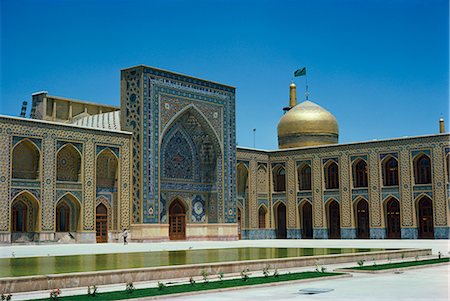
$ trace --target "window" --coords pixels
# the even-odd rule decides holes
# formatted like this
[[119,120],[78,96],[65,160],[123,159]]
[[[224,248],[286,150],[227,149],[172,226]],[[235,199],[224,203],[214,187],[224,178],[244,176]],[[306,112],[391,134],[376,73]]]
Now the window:
[[430,159],[427,155],[423,154],[422,153],[415,161],[415,166],[414,170],[415,174],[415,183],[418,184],[430,184],[431,182],[431,163]]
[[286,189],[286,183],[285,185],[286,179],[285,171],[284,167],[280,166],[278,166],[274,169],[273,173],[274,189],[275,192],[284,192]]
[[261,206],[259,209],[259,228],[261,229],[265,229],[266,227],[266,216],[267,210],[263,207],[265,206]]
[[298,171],[298,181],[299,189],[300,191],[305,190],[311,190],[311,167],[307,164],[305,164],[301,166]]
[[367,165],[365,161],[363,160],[359,160],[353,164],[353,181],[354,187],[366,187],[368,186]]
[[391,157],[390,157],[384,161],[383,166],[383,185],[386,186],[398,186],[398,162],[395,158]]
[[324,175],[325,173],[325,185],[326,189],[338,189],[339,187],[338,167],[338,166],[335,162],[331,162],[325,166]]

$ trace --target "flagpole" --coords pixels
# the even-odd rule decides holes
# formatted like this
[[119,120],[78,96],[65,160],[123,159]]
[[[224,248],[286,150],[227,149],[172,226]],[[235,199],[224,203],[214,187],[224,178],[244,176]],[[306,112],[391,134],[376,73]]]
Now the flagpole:
[[306,84],[306,88],[305,97],[307,101],[308,99],[309,94],[308,91],[308,85],[307,74],[305,74]]

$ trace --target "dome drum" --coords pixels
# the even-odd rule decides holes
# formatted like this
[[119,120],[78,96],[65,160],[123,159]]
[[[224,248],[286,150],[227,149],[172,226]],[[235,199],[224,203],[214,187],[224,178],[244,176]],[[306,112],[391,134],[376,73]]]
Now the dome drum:
[[338,144],[338,135],[330,133],[331,134],[321,133],[294,133],[289,135],[278,137],[279,148],[281,149],[298,147],[303,146],[315,146],[331,144]]

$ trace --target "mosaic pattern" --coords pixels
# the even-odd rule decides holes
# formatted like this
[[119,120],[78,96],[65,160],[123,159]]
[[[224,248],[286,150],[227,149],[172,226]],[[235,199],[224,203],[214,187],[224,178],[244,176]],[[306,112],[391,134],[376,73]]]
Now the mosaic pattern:
[[[234,88],[229,87],[149,67],[137,67],[122,71],[122,83],[121,106],[124,129],[133,132],[133,223],[157,223],[161,220],[160,209],[160,190],[163,184],[158,176],[159,166],[163,164],[163,178],[190,180],[192,176],[188,177],[187,173],[195,175],[196,162],[191,170],[187,164],[189,158],[185,157],[190,152],[174,153],[176,143],[166,144],[166,136],[170,133],[180,117],[191,116],[194,120],[185,120],[182,125],[198,123],[203,128],[202,136],[197,139],[205,142],[201,148],[191,150],[192,158],[206,158],[215,152],[214,158],[217,162],[214,175],[200,175],[201,178],[215,179],[214,190],[210,193],[208,202],[208,222],[235,222],[236,216],[235,181],[235,133]],[[184,138],[188,143],[182,143],[179,136],[178,145],[188,145],[190,140],[197,146],[196,137],[192,137],[191,132],[187,129],[190,139]],[[174,159],[179,161],[179,169],[164,163]],[[173,145],[167,153],[165,148],[169,145]],[[191,191],[188,198],[192,198],[194,191]],[[199,161],[199,165],[208,164],[205,162]],[[200,167],[200,171],[209,170]],[[186,173],[182,173],[182,168]]]
[[[449,144],[449,136],[431,136],[417,138],[378,141],[367,143],[343,145],[333,145],[328,147],[299,149],[285,151],[263,151],[238,149],[237,156],[238,160],[266,156],[271,164],[284,163],[288,166],[291,159],[298,163],[307,160],[311,160],[312,168],[312,189],[310,193],[297,191],[297,204],[305,198],[312,198],[313,204],[313,219],[315,238],[327,238],[326,229],[322,227],[327,225],[324,203],[332,199],[338,200],[341,204],[341,222],[346,238],[352,238],[356,235],[353,229],[356,225],[353,203],[360,198],[368,199],[372,238],[382,238],[386,237],[383,202],[392,195],[401,201],[401,210],[403,234],[405,238],[417,238],[416,206],[413,201],[426,193],[433,201],[435,228],[448,225],[448,211],[446,185],[444,161],[445,150]],[[432,160],[432,169],[433,180],[431,185],[413,185],[412,180],[412,166],[413,154],[418,155],[426,149]],[[388,155],[399,159],[399,187],[382,187],[381,163]],[[360,189],[352,189],[351,184],[352,169],[351,162],[360,159],[366,160],[368,165],[368,188]],[[334,190],[323,190],[323,177],[322,168],[330,159],[339,163],[339,172],[340,189]],[[277,193],[270,195],[269,203],[272,209],[274,202],[283,201],[281,196]],[[445,236],[445,230],[439,230],[437,238]],[[287,177],[294,177],[291,171],[287,170]],[[251,176],[260,177],[250,173],[250,182],[252,181]],[[270,223],[270,228],[274,229],[274,224]],[[289,199],[289,190],[286,198]],[[288,201],[288,211],[290,210]]]
[[[38,231],[55,232],[55,220],[56,216],[55,207],[56,201],[63,195],[69,192],[82,202],[81,212],[83,222],[79,229],[86,231],[95,231],[95,222],[94,213],[95,185],[94,177],[95,173],[95,144],[109,145],[113,147],[124,147],[122,153],[126,154],[119,163],[123,167],[120,176],[125,187],[120,190],[121,196],[124,209],[128,208],[127,204],[130,198],[129,167],[129,147],[130,135],[122,133],[99,131],[52,123],[38,123],[31,120],[0,117],[0,144],[5,147],[0,147],[0,186],[0,231],[8,232],[10,224],[10,212],[11,190],[15,196],[26,190],[36,196],[39,195],[39,218],[40,224],[36,226]],[[42,155],[40,163],[40,169],[39,180],[33,181],[5,180],[10,178],[11,159],[10,154],[12,146],[13,136],[20,137],[33,137],[41,141]],[[65,182],[56,183],[57,169],[57,151],[66,145],[68,141],[81,141],[69,143],[75,146],[74,151],[80,150],[76,145],[83,145],[82,163],[79,183]],[[121,218],[124,224],[129,225],[129,210],[120,210]],[[67,160],[71,160],[71,156],[66,156]]]

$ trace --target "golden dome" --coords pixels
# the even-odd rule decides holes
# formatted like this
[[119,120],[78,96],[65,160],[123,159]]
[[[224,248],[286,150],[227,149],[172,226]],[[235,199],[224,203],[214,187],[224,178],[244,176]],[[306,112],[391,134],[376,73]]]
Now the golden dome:
[[310,146],[329,144],[334,144],[338,142],[338,124],[336,118],[329,112],[320,106],[310,101],[306,100],[290,109],[280,120],[278,127],[278,136],[279,146],[281,149],[297,147]]

